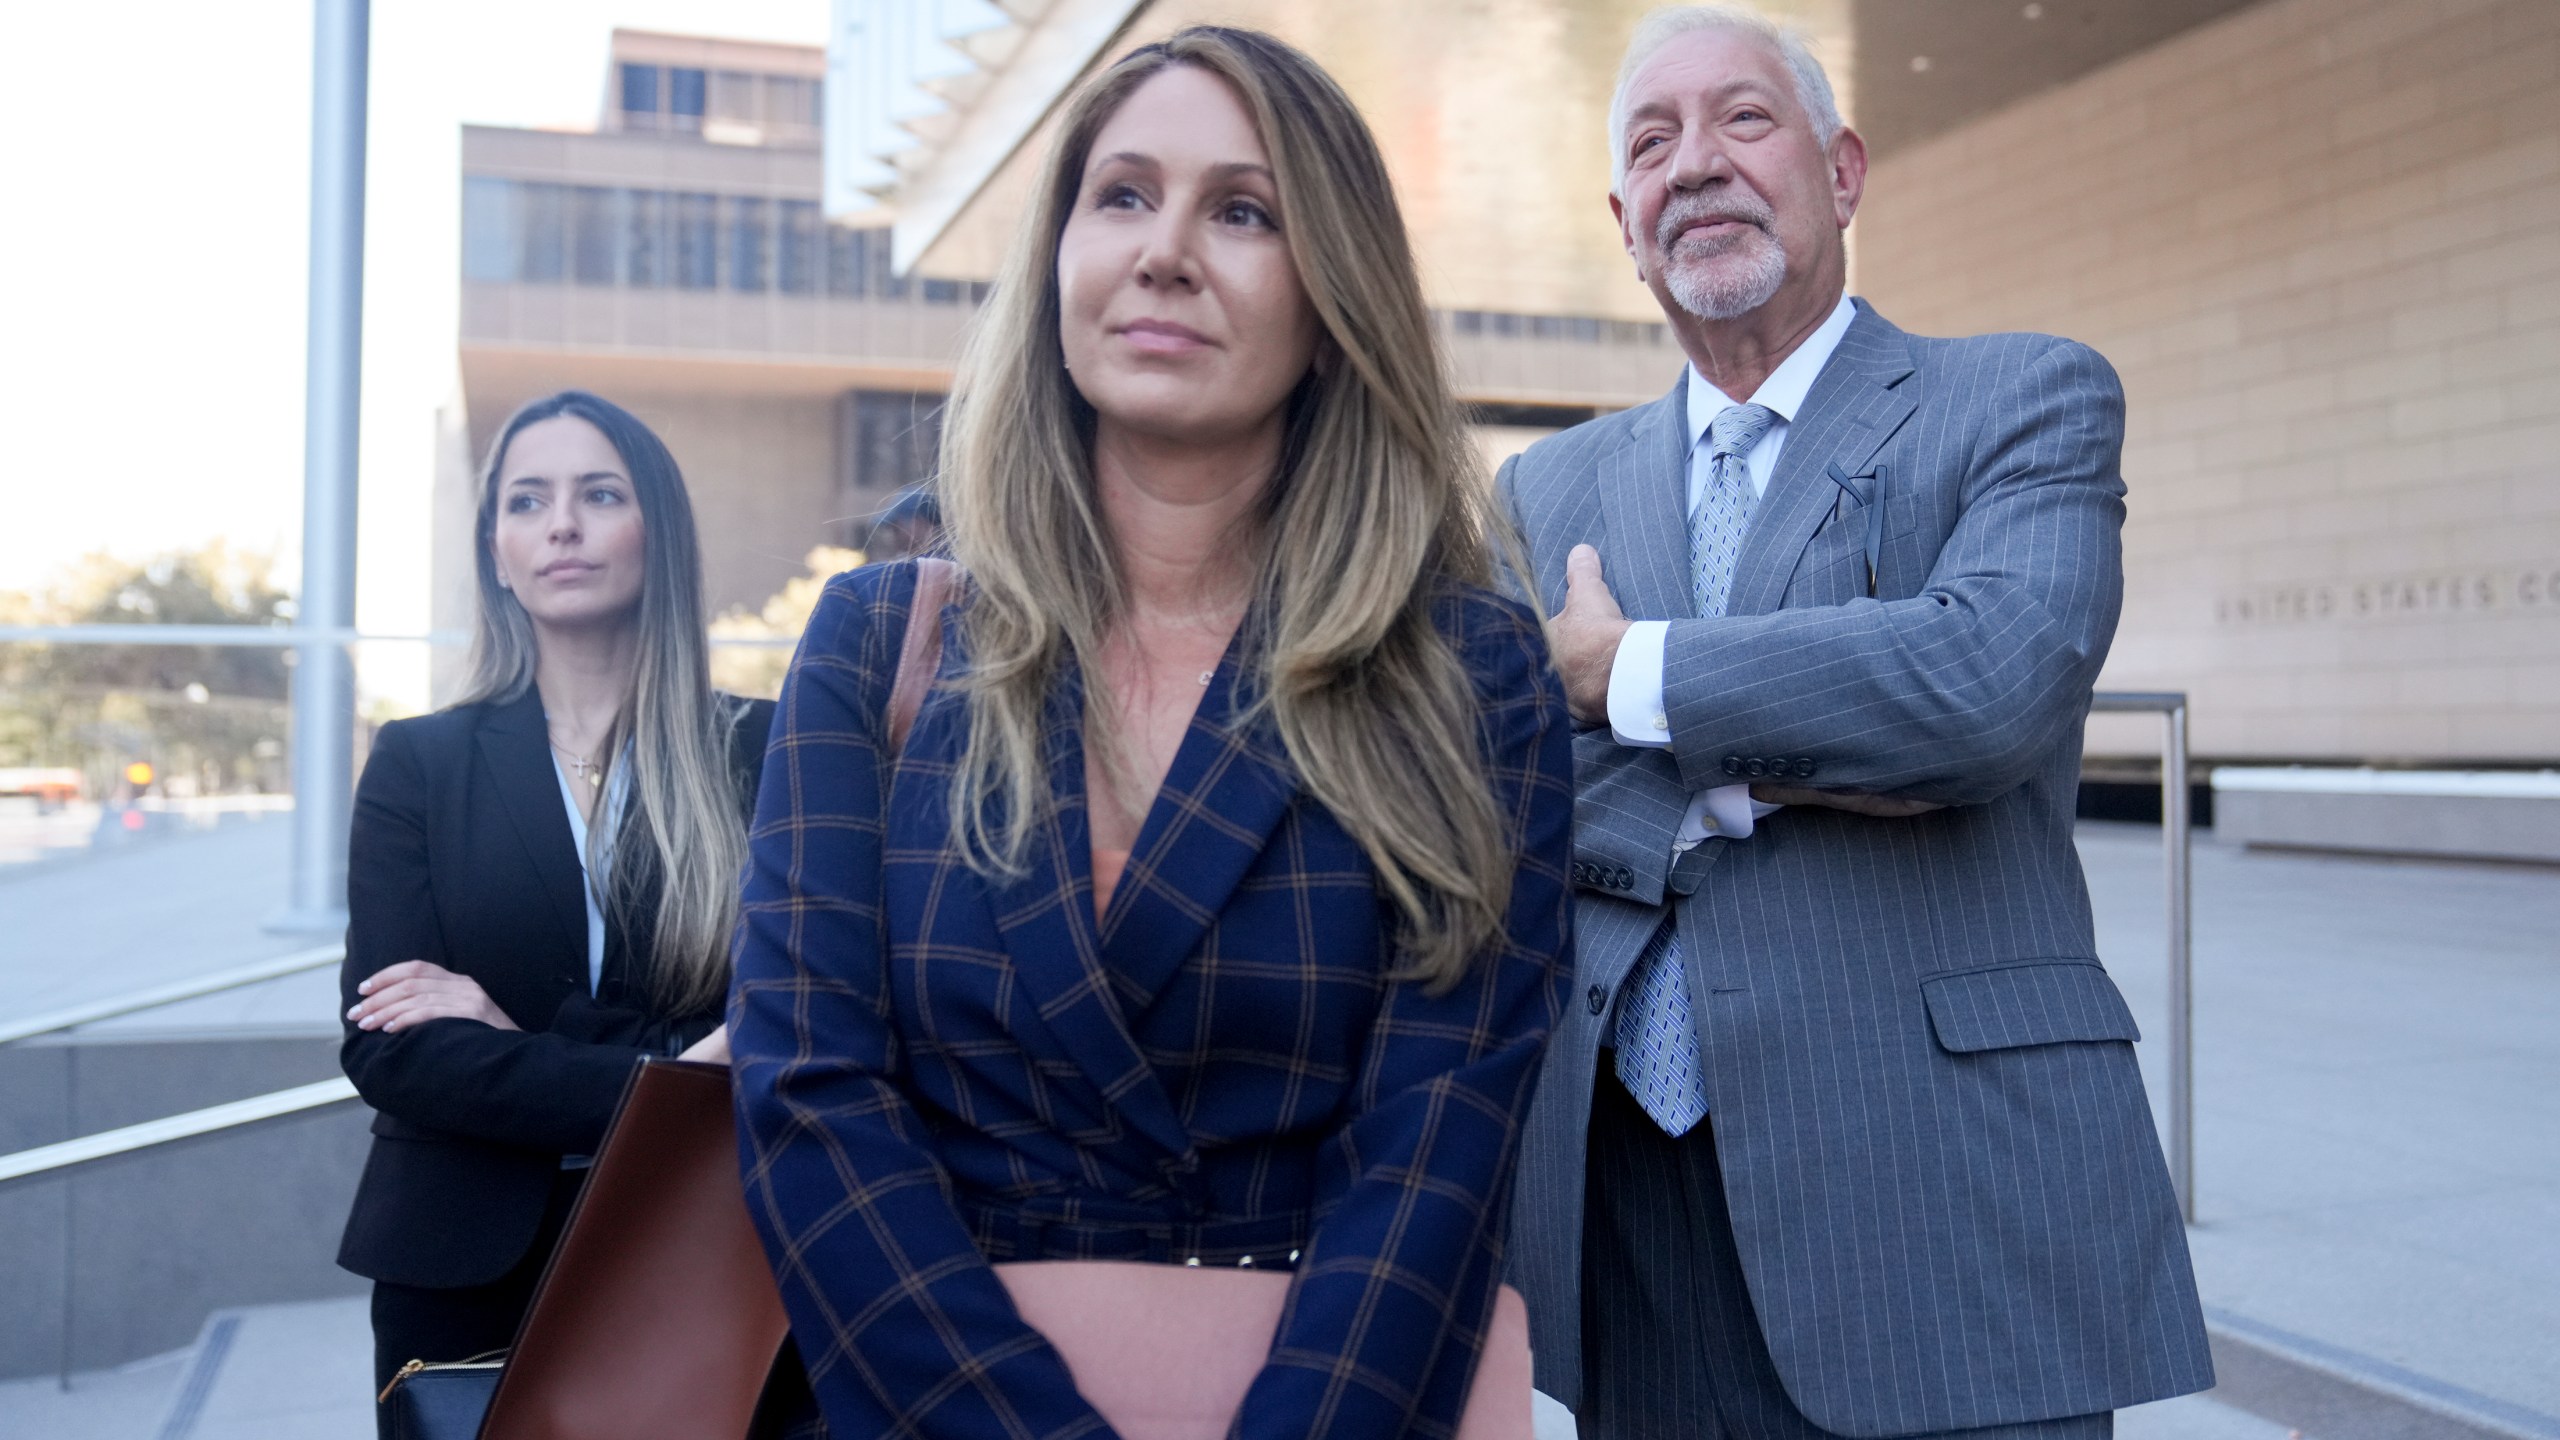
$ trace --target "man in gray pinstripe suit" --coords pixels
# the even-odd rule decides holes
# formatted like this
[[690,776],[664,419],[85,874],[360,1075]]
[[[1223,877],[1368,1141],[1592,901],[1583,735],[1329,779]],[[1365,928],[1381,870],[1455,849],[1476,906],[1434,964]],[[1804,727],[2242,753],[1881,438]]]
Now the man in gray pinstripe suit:
[[2132,1049],[2134,1021],[2099,961],[2072,832],[2081,728],[2120,605],[2122,395],[2110,367],[2086,346],[2035,334],[1940,340],[1908,335],[1844,293],[1844,235],[1865,181],[1863,142],[1841,126],[1820,67],[1794,38],[1740,12],[1698,7],[1651,16],[1633,38],[1612,110],[1617,210],[1629,250],[1692,362],[1667,397],[1547,439],[1502,467],[1498,490],[1525,539],[1577,720],[1578,1004],[1552,1042],[1522,1164],[1511,1265],[1532,1309],[1540,1387],[1576,1409],[1584,1437],[2106,1436],[2114,1408],[2204,1388],[2212,1376],[2185,1244]]

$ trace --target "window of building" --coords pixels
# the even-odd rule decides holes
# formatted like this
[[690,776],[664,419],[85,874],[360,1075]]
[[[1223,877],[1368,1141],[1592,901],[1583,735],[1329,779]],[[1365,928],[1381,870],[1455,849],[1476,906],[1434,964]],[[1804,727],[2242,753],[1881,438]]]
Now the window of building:
[[827,232],[827,256],[826,289],[828,294],[841,298],[857,298],[867,293],[868,250],[868,231],[842,226],[830,226]]
[[795,134],[815,129],[820,122],[817,100],[817,81],[787,76],[766,76],[763,120],[768,127]]
[[621,66],[621,105],[626,129],[656,129],[660,104],[660,67],[627,63]]
[[681,288],[710,289],[718,284],[719,227],[717,198],[709,194],[679,193],[672,196],[673,209],[672,222],[675,284]]
[[571,276],[578,284],[593,286],[610,286],[618,283],[623,192],[612,188],[580,186],[569,191],[570,231],[569,243]]
[[761,118],[755,75],[745,72],[724,70],[710,73],[706,112],[711,119],[751,124],[759,123]]
[[536,283],[558,283],[566,272],[567,187],[551,183],[523,182],[517,185],[521,248],[517,277],[521,281]]
[[667,195],[660,191],[634,190],[625,192],[622,270],[625,285],[653,288],[666,286],[670,279],[667,238]]
[[868,278],[868,287],[871,294],[886,300],[904,300],[910,298],[911,282],[895,273],[891,232],[884,227],[870,231]]
[[465,280],[506,282],[514,279],[519,246],[515,216],[515,187],[508,180],[485,177],[465,177],[463,184],[462,207],[462,269]]
[[921,283],[922,298],[924,303],[938,305],[957,305],[964,299],[966,291],[963,283],[944,279],[926,278]]
[[699,132],[705,111],[706,72],[699,68],[676,67],[668,70],[668,111],[671,117],[670,128],[686,132]]
[[785,200],[778,203],[779,221],[777,228],[777,287],[785,293],[808,294],[816,291],[820,265],[821,223],[819,206],[815,202]]
[[844,488],[870,498],[870,503],[846,507],[868,510],[894,491],[930,478],[938,464],[944,396],[933,393],[851,391],[842,398],[840,435],[841,477]]
[[728,254],[727,274],[730,288],[741,291],[762,291],[770,286],[770,202],[759,198],[736,197],[728,200],[727,250]]

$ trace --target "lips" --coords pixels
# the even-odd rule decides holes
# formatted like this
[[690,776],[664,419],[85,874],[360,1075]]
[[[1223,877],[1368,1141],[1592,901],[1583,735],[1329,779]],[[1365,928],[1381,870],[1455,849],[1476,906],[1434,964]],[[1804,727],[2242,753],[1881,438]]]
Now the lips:
[[596,572],[601,567],[592,562],[570,559],[566,559],[553,562],[537,570],[537,576],[547,579],[565,579],[578,578]]
[[1136,348],[1153,353],[1173,353],[1210,346],[1209,338],[1195,330],[1172,321],[1150,318],[1133,321],[1121,327],[1117,333]]

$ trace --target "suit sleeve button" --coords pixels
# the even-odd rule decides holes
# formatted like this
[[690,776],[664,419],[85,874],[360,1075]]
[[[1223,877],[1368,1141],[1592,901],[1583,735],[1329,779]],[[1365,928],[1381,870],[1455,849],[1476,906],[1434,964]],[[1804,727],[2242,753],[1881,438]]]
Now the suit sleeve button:
[[1815,776],[1818,767],[1816,761],[1811,757],[1799,757],[1794,763],[1794,772],[1797,777],[1809,779]]
[[1607,996],[1604,987],[1594,983],[1589,989],[1586,998],[1586,1002],[1589,1013],[1596,1016],[1602,1013],[1606,1007]]
[[1615,882],[1618,889],[1630,891],[1633,887],[1633,876],[1631,870],[1623,866],[1618,868],[1615,874]]
[[1764,777],[1768,772],[1768,766],[1765,760],[1755,757],[1745,762],[1742,768],[1745,775],[1754,778]]
[[1728,755],[1721,762],[1723,771],[1729,776],[1738,776],[1743,774],[1743,762],[1739,757]]

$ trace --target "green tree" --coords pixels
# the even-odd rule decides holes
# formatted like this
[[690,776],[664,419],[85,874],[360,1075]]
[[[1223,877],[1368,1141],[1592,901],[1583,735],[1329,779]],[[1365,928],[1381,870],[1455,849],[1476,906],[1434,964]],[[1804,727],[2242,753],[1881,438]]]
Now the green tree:
[[[75,766],[89,773],[91,793],[107,792],[126,763],[147,759],[164,778],[183,778],[203,792],[280,787],[290,675],[288,651],[262,647],[176,646],[0,645],[0,765]],[[0,595],[0,610],[14,623],[283,625],[291,619],[292,599],[274,585],[267,557],[218,546],[160,556],[140,565],[93,554],[41,594]]]

